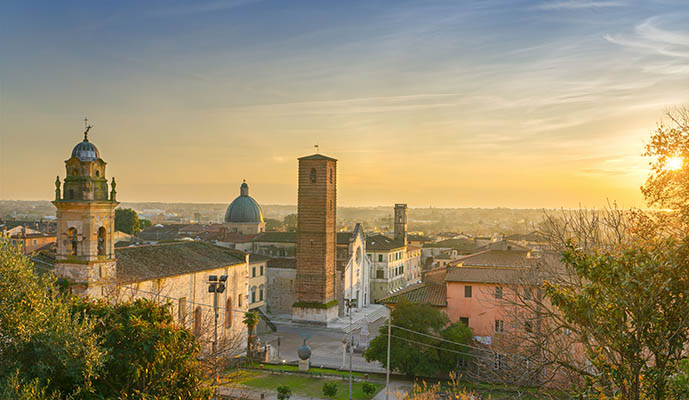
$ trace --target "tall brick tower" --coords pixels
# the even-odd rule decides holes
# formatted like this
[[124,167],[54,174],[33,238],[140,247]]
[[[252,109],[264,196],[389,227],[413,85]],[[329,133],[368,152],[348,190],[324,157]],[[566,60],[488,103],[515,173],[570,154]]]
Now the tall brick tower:
[[62,190],[59,176],[56,180],[55,199],[53,203],[57,209],[57,235],[55,273],[58,277],[64,278],[69,282],[72,293],[97,297],[107,296],[104,290],[106,286],[114,284],[116,265],[114,241],[114,211],[117,206],[114,177],[109,193],[106,175],[106,162],[102,159],[96,146],[88,140],[88,131],[91,127],[87,127],[83,141],[75,146],[69,159],[65,161],[66,176]]
[[292,319],[298,321],[325,324],[337,318],[338,310],[336,295],[336,159],[317,154],[299,158],[297,247],[296,248],[296,300],[292,310]]
[[395,204],[394,213],[394,239],[397,240],[402,241],[404,245],[407,245],[407,204]]

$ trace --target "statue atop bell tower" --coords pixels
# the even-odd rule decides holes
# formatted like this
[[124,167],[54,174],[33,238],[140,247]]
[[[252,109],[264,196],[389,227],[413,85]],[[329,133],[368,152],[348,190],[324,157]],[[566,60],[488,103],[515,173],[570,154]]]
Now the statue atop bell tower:
[[56,275],[69,281],[73,293],[97,297],[104,296],[103,287],[114,280],[116,267],[114,244],[114,211],[118,204],[115,198],[114,183],[112,192],[108,193],[108,183],[106,177],[106,162],[102,159],[96,146],[88,140],[88,133],[92,126],[86,125],[84,139],[73,148],[70,158],[65,161],[66,175],[61,191],[59,175],[56,181],[55,199],[53,203],[57,209],[57,234],[55,271]]

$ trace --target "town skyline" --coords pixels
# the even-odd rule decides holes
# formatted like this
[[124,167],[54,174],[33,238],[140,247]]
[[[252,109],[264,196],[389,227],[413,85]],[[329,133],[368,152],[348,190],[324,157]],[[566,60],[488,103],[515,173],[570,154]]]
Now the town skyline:
[[[689,73],[686,62],[689,33],[681,22],[688,9],[679,2],[569,1],[391,3],[352,2],[344,9],[317,3],[286,5],[268,1],[213,1],[193,3],[120,3],[116,6],[6,3],[0,21],[11,41],[0,39],[3,56],[0,199],[50,200],[55,176],[62,173],[67,150],[82,140],[82,118],[88,117],[94,126],[89,136],[108,161],[109,175],[116,178],[121,199],[128,202],[229,203],[237,194],[244,178],[255,197],[265,204],[296,204],[296,158],[314,153],[318,143],[321,153],[339,159],[338,205],[351,207],[387,205],[405,201],[411,207],[501,207],[516,208],[601,207],[611,200],[623,207],[645,207],[639,188],[650,172],[642,152],[652,130],[668,109],[681,105]],[[13,172],[16,165],[24,165],[21,175]]]

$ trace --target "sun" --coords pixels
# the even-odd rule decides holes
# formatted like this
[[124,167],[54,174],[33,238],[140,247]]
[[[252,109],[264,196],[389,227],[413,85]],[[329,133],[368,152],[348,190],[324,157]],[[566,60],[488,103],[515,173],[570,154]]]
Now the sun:
[[678,170],[682,168],[684,162],[682,157],[680,156],[672,156],[667,159],[664,166],[664,169],[668,171],[674,171]]

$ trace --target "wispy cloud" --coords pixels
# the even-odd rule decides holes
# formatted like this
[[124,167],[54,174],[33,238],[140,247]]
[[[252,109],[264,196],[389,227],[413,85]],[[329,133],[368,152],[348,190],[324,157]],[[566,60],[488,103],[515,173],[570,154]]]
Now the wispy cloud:
[[604,1],[582,0],[564,0],[560,1],[552,1],[540,4],[537,8],[544,10],[573,9],[588,9],[593,8],[616,7],[627,5],[623,2],[619,1]]

